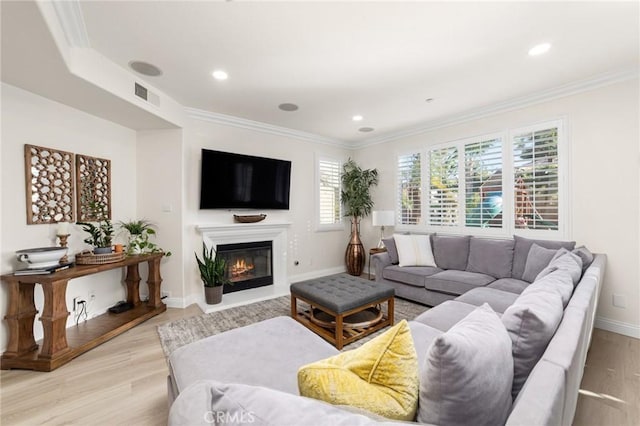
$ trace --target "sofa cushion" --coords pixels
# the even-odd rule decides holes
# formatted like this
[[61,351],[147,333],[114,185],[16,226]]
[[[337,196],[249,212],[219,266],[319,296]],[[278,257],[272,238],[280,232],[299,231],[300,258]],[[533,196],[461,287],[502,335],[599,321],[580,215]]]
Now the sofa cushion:
[[418,373],[417,356],[414,346],[411,332],[407,321],[403,320],[389,330],[358,348],[302,367],[298,371],[299,390],[301,395],[325,401],[337,405],[348,405],[367,410],[386,417],[398,420],[414,420],[418,402]]
[[533,282],[541,271],[547,267],[558,251],[555,249],[548,249],[540,246],[534,243],[530,248],[522,278],[524,281]]
[[573,293],[574,288],[571,276],[566,270],[556,270],[537,280],[525,289],[522,293],[522,295],[535,291],[541,290],[554,291],[560,295],[562,301],[563,307],[566,307]]
[[469,251],[469,246],[470,236],[450,236],[434,235],[432,239],[433,243],[433,251],[436,264],[439,268],[445,269],[466,270]]
[[384,245],[386,248],[390,258],[391,264],[395,265],[399,263],[399,261],[397,249],[393,235],[392,237],[386,238],[382,240]]
[[493,277],[485,274],[456,270],[447,270],[428,276],[425,280],[425,288],[435,291],[440,291],[446,293],[458,295],[462,294],[474,288],[482,287],[496,280]]
[[496,313],[503,313],[507,308],[513,304],[518,297],[518,294],[487,287],[479,287],[471,290],[463,294],[454,300],[476,306],[480,306],[486,302]]
[[477,308],[446,333],[436,338],[430,348],[420,383],[420,402],[417,418],[419,422],[437,425],[471,424],[478,425],[493,425],[504,424],[510,410],[512,402],[510,391],[513,374],[513,361],[511,353],[511,342],[502,322],[487,304]]
[[519,236],[514,236],[514,242],[513,265],[511,277],[519,279],[522,279],[529,251],[531,247],[534,243],[542,247],[550,249],[556,249],[564,248],[568,250],[573,250],[575,246],[575,241],[562,241],[540,240],[524,238]]
[[[222,382],[239,383],[268,387],[297,395],[298,389],[296,374],[300,366],[334,355],[339,351],[319,336],[311,332],[302,324],[288,316],[281,316],[234,329],[202,339],[176,349],[168,358],[173,380],[179,393],[195,381],[211,379]],[[260,351],[260,363],[255,362],[257,347]]]
[[442,331],[437,329],[416,321],[409,321],[409,325],[411,332],[417,356],[417,362],[419,371],[422,371],[429,347],[437,337],[444,333]]
[[424,288],[426,276],[427,277],[442,271],[442,270],[436,267],[402,267],[395,265],[384,268],[382,275],[386,280],[397,281],[406,284],[419,287]]
[[525,281],[513,278],[502,278],[504,279],[499,279],[489,284],[487,287],[509,292],[516,294],[520,294],[530,283]]
[[180,394],[171,407],[168,420],[168,426],[179,426],[232,425],[236,426],[247,425],[319,425],[361,426],[370,425],[375,422],[368,416],[356,413],[316,400],[293,395],[264,387],[223,383],[209,380],[196,382]]
[[515,400],[532,369],[541,357],[554,334],[562,318],[563,308],[561,297],[557,292],[547,291],[534,291],[522,295],[502,314],[502,320],[511,338],[513,345],[512,349],[514,365],[514,372],[512,393]]
[[583,274],[593,261],[594,260],[594,256],[592,252],[584,246],[576,247],[572,252],[581,258],[582,262],[582,270]]
[[395,234],[394,237],[398,252],[399,262],[399,266],[403,267],[408,266],[430,266],[435,267],[436,265],[433,255],[429,235],[420,235],[416,234],[412,235],[403,235]]
[[476,306],[454,300],[448,300],[432,308],[416,317],[414,321],[424,324],[441,331],[446,332],[470,313],[476,309]]
[[570,275],[574,286],[578,283],[582,274],[582,259],[577,255],[572,253],[565,249],[560,249],[553,258],[547,267],[540,272],[536,278],[537,280],[557,270],[564,270]]
[[510,239],[501,240],[472,237],[470,241],[469,257],[466,270],[472,272],[476,272],[488,275],[497,278],[506,278],[511,277],[514,241]]

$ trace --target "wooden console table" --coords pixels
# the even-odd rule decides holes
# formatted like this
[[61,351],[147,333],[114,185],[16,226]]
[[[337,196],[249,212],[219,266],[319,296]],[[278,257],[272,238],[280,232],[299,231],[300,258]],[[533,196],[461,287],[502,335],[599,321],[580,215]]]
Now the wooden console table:
[[[9,301],[8,312],[5,318],[9,327],[9,339],[7,349],[3,354],[0,361],[0,368],[5,369],[15,368],[42,371],[51,371],[70,361],[83,353],[130,329],[144,321],[165,311],[167,306],[161,301],[160,287],[162,280],[160,273],[160,261],[164,255],[160,253],[127,257],[119,262],[100,265],[79,265],[63,271],[45,275],[17,276],[10,274],[0,277],[9,287]],[[134,304],[134,309],[118,314],[106,313],[84,322],[77,326],[66,328],[67,318],[70,314],[67,309],[66,300],[66,288],[69,280],[123,267],[126,267],[127,302]],[[35,307],[34,298],[34,289],[36,283],[43,287],[44,299],[43,311],[40,320],[43,326],[44,336],[42,340],[36,343],[33,330],[35,317],[38,312]],[[147,283],[149,288],[149,300],[145,303],[141,302],[139,292],[140,275],[138,265],[147,261],[149,272]]]

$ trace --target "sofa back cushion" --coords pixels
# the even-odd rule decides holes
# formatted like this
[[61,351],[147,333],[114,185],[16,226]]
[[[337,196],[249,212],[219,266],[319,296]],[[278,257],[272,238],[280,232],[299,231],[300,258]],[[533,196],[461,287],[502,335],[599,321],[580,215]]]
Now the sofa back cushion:
[[514,368],[514,372],[512,393],[515,400],[532,369],[541,357],[562,319],[563,313],[563,306],[561,297],[558,292],[539,287],[522,293],[514,303],[503,314],[502,321],[508,332],[512,342],[512,349]]
[[442,269],[451,269],[463,271],[466,270],[469,252],[469,248],[470,236],[449,236],[435,235],[432,237],[433,247],[433,252],[436,263],[437,266]]
[[514,236],[514,242],[513,265],[511,273],[512,278],[523,279],[522,276],[524,272],[529,251],[532,245],[535,243],[539,246],[549,249],[556,249],[564,248],[568,250],[573,250],[575,246],[575,241],[562,241],[540,240],[524,238],[519,236]]
[[382,239],[383,243],[387,250],[391,263],[391,264],[396,265],[399,263],[398,253],[394,238],[393,236],[391,237]]
[[522,294],[523,295],[540,290],[552,291],[558,293],[562,301],[563,307],[565,309],[574,291],[574,286],[570,275],[567,271],[561,270],[555,270],[541,278],[536,280],[523,291]]
[[582,274],[582,260],[578,255],[568,251],[565,249],[560,249],[553,258],[547,267],[545,268],[537,275],[536,280],[540,279],[550,274],[555,271],[561,270],[566,272],[571,276],[573,287],[577,284]]
[[512,345],[504,326],[487,303],[476,309],[446,332],[435,339],[429,349],[420,381],[420,397],[417,421],[423,423],[444,425],[451,424],[495,425],[504,423],[511,408],[512,400],[510,391],[513,377],[511,347]]
[[514,240],[510,239],[490,239],[471,237],[469,249],[469,256],[466,270],[470,272],[476,272],[488,275],[497,278],[507,278],[511,277],[512,264],[513,256]]

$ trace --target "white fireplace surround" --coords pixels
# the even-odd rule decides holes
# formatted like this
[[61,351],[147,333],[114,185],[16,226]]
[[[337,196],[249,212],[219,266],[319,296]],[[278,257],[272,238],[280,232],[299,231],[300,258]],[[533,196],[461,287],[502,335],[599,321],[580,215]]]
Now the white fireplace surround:
[[273,282],[273,286],[268,286],[225,294],[221,303],[217,305],[207,305],[204,301],[204,295],[197,302],[203,312],[207,313],[263,300],[288,294],[289,290],[287,271],[287,230],[292,223],[286,222],[265,222],[247,224],[243,223],[198,225],[197,229],[202,235],[203,242],[208,249],[223,244],[232,244],[262,241],[272,241]]

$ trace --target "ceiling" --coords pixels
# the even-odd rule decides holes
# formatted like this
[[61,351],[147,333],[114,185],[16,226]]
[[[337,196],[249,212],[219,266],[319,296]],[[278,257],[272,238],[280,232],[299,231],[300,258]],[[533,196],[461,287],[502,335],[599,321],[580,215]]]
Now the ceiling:
[[[79,1],[90,47],[124,68],[134,59],[152,63],[164,71],[161,76],[143,78],[184,106],[289,128],[352,144],[397,133],[428,123],[528,96],[576,82],[622,71],[637,73],[639,58],[639,2],[347,2]],[[551,42],[550,52],[532,58],[526,51],[540,42]],[[230,78],[219,82],[210,75],[215,69],[224,69]],[[280,103],[297,103],[299,110],[287,112],[277,109]],[[358,131],[362,126],[376,129],[367,133]],[[354,115],[364,116],[358,123],[351,120]]]

